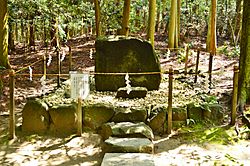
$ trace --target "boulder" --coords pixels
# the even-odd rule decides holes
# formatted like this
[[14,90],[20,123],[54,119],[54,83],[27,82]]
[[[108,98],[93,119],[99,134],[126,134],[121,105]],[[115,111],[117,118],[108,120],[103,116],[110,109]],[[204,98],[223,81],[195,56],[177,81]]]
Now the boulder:
[[51,119],[50,131],[55,134],[58,135],[66,135],[74,133],[76,133],[77,127],[77,109],[75,105],[71,104],[66,104],[68,105],[61,105],[55,106],[49,109],[49,112]]
[[138,98],[142,98],[146,97],[147,92],[147,88],[143,87],[133,87],[129,88],[129,89],[125,87],[122,87],[118,89],[117,93],[116,98],[131,98],[129,99]]
[[114,108],[112,105],[105,103],[97,103],[95,104],[87,105],[83,107],[84,113],[85,114],[84,121],[84,127],[87,127],[91,129],[95,130],[101,126],[105,123],[106,123],[113,117],[115,112],[114,113]]
[[148,124],[154,132],[155,133],[164,133],[164,130],[166,130],[166,125],[167,109],[167,105],[163,104],[164,105],[158,105],[153,108],[150,113],[149,119],[148,120]]
[[123,153],[153,153],[153,144],[149,139],[145,138],[116,138],[110,137],[109,139],[105,140],[106,148],[108,152]]
[[175,107],[173,108],[172,109],[172,120],[175,121],[186,121],[187,117],[187,109],[185,108],[179,107]]
[[126,121],[133,122],[145,122],[147,117],[147,112],[146,108],[137,107],[133,108],[125,107],[118,107],[116,108],[115,109],[115,114],[111,121],[116,122],[128,122]]
[[191,103],[187,105],[187,111],[188,119],[192,119],[196,121],[200,121],[203,120],[203,107],[200,105],[196,105],[195,103]]
[[28,100],[23,109],[22,114],[23,121],[22,122],[22,131],[27,132],[42,134],[46,132],[47,131],[49,127],[50,121],[49,115],[48,108],[47,104],[42,101],[38,99],[36,100]]
[[[149,42],[140,40],[133,38],[120,38],[116,39],[100,39],[96,41],[95,46],[96,50],[95,61],[95,72],[106,73],[126,73],[157,72],[161,72],[159,61],[152,46]],[[118,88],[126,86],[125,81],[124,75],[95,75],[95,82],[96,90],[101,91],[117,91]],[[145,87],[149,90],[158,90],[161,80],[161,74],[133,75],[129,75],[129,79],[132,87]]]
[[106,139],[110,137],[110,136],[121,137],[145,137],[152,140],[154,137],[152,129],[144,123],[142,122],[138,123],[124,122],[118,123],[110,122],[112,123],[107,123],[102,126],[99,130],[99,134],[102,135],[103,139]]
[[203,107],[208,109],[204,109],[203,112],[204,119],[206,119],[216,122],[221,122],[219,121],[223,120],[224,117],[223,112],[223,107],[221,105],[217,104],[208,104],[210,105],[206,105],[206,107]]

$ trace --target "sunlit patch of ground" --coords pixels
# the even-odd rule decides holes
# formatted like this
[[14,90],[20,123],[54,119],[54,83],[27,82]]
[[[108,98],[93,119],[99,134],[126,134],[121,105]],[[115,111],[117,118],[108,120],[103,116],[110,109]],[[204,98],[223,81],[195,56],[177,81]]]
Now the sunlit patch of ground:
[[86,133],[80,137],[56,138],[44,136],[39,136],[35,135],[27,136],[20,138],[13,142],[10,142],[6,140],[3,142],[1,142],[0,155],[0,165],[62,165],[84,165],[89,166],[100,165],[103,155],[101,147],[101,139],[99,135]]

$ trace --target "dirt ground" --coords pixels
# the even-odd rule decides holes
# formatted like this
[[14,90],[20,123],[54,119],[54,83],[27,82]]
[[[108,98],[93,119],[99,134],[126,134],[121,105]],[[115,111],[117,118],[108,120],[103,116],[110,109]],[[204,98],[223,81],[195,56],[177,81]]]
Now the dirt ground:
[[[105,152],[103,148],[103,141],[99,135],[92,133],[84,133],[82,137],[72,135],[65,138],[58,138],[49,136],[35,135],[24,135],[20,128],[22,121],[21,112],[27,97],[37,95],[39,96],[42,92],[41,88],[40,77],[33,75],[32,82],[28,76],[17,76],[16,81],[15,97],[16,107],[16,119],[17,127],[16,132],[17,138],[13,140],[8,140],[8,122],[9,118],[8,107],[9,102],[8,100],[9,92],[8,83],[9,79],[6,73],[2,75],[4,84],[3,93],[0,97],[0,165],[81,165],[85,166],[100,165]],[[250,141],[239,138],[233,128],[226,130],[232,132],[228,141],[221,143],[217,143],[206,138],[202,138],[207,134],[205,128],[200,135],[190,134],[187,138],[186,134],[175,129],[171,135],[156,136],[154,141],[155,147],[155,156],[161,161],[166,163],[166,165],[250,165]],[[232,89],[233,65],[237,64],[238,58],[230,59],[222,55],[217,55],[214,59],[213,69],[215,74],[213,77],[213,88],[210,93],[218,96],[231,94]],[[91,48],[94,53],[94,42],[93,38],[75,38],[74,40],[70,40],[68,44],[72,46],[73,66],[73,70],[83,71],[86,70],[93,70],[94,60],[90,56]],[[16,49],[10,56],[11,65],[15,71],[19,70],[28,65],[41,59],[47,50],[37,44],[36,51],[27,51],[19,44]],[[168,54],[167,47],[163,37],[159,37],[156,41],[156,52],[160,55],[161,65],[163,70],[167,70],[171,65],[176,69],[183,70],[185,64],[179,62],[174,53]],[[200,71],[207,71],[208,65],[208,54],[201,50],[200,65]],[[56,55],[54,50],[49,50],[49,54],[52,55],[52,63],[48,68],[48,73],[56,73]],[[192,54],[188,63],[189,69],[194,69],[196,58],[196,49],[191,49]],[[56,79],[52,77],[48,77],[49,82],[46,88],[47,90],[52,89],[56,86]],[[33,73],[42,73],[42,62],[33,65],[32,70]],[[68,57],[66,56],[64,61],[62,61],[62,73],[68,74]],[[201,41],[194,40],[194,48],[201,47],[204,51],[204,46]],[[226,136],[222,135],[217,140],[224,140]],[[19,73],[29,73],[28,68]],[[67,55],[68,49],[69,48],[63,47]],[[228,118],[226,118],[224,125],[228,123]]]

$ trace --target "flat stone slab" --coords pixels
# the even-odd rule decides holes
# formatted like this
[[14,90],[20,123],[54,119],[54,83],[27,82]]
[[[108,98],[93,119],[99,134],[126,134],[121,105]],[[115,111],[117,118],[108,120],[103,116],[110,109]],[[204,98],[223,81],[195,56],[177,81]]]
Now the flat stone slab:
[[147,93],[147,88],[143,87],[133,87],[129,88],[125,87],[122,87],[118,89],[117,93],[116,98],[127,98],[131,99],[138,98],[145,98]]
[[125,166],[155,166],[154,158],[153,155],[148,154],[144,153],[106,153],[103,159],[101,166],[114,166],[118,165]]
[[154,148],[153,148],[154,146],[152,142],[149,139],[145,138],[119,138],[111,137],[104,142],[106,143],[108,152],[123,153],[152,153]]
[[117,123],[111,122],[112,123],[107,123],[102,126],[100,130],[99,135],[100,133],[105,140],[111,136],[118,137],[127,137],[129,136],[135,138],[145,138],[145,137],[151,140],[155,139],[154,138],[153,132],[151,128],[144,123],[142,122],[138,123],[126,122]]

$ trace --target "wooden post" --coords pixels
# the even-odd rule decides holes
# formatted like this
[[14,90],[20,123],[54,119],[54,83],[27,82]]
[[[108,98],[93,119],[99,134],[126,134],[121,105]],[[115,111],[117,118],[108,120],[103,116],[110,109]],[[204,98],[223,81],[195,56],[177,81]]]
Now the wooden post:
[[186,46],[186,51],[185,64],[185,71],[184,72],[186,76],[187,73],[188,64],[189,52],[189,45]]
[[61,66],[61,59],[59,51],[59,50],[58,46],[56,51],[57,53],[58,64],[56,65],[58,65],[57,68],[57,75],[58,73],[57,78],[57,86],[60,87],[60,80]]
[[168,115],[168,124],[167,133],[170,134],[171,134],[172,126],[172,99],[173,83],[173,76],[174,72],[172,66],[169,70],[169,87],[168,102],[168,113],[167,111]]
[[234,125],[235,124],[236,116],[237,105],[238,89],[238,80],[239,70],[238,66],[234,66],[234,71],[233,84],[233,88],[232,103],[231,119],[231,125]]
[[209,76],[208,80],[209,78],[209,89],[211,89],[212,85],[212,68],[213,64],[212,66],[213,60],[213,56],[215,56],[211,53],[210,52],[209,61],[209,67],[208,72]]
[[79,96],[78,100],[77,115],[77,135],[80,136],[82,135],[82,100]]
[[197,53],[196,66],[195,72],[195,76],[194,83],[197,83],[198,70],[199,66],[199,60],[200,52],[200,48],[198,48]]
[[46,51],[46,53],[43,57],[43,69],[44,79],[46,79],[46,73],[47,61],[46,57],[47,53]]
[[10,77],[9,87],[10,89],[10,106],[9,123],[9,138],[11,139],[15,139],[16,135],[15,137],[15,100],[14,96],[15,90],[14,92],[15,86],[15,71],[13,70],[11,70],[9,75]]
[[69,71],[73,70],[72,69],[72,53],[71,46],[67,46],[69,47]]

